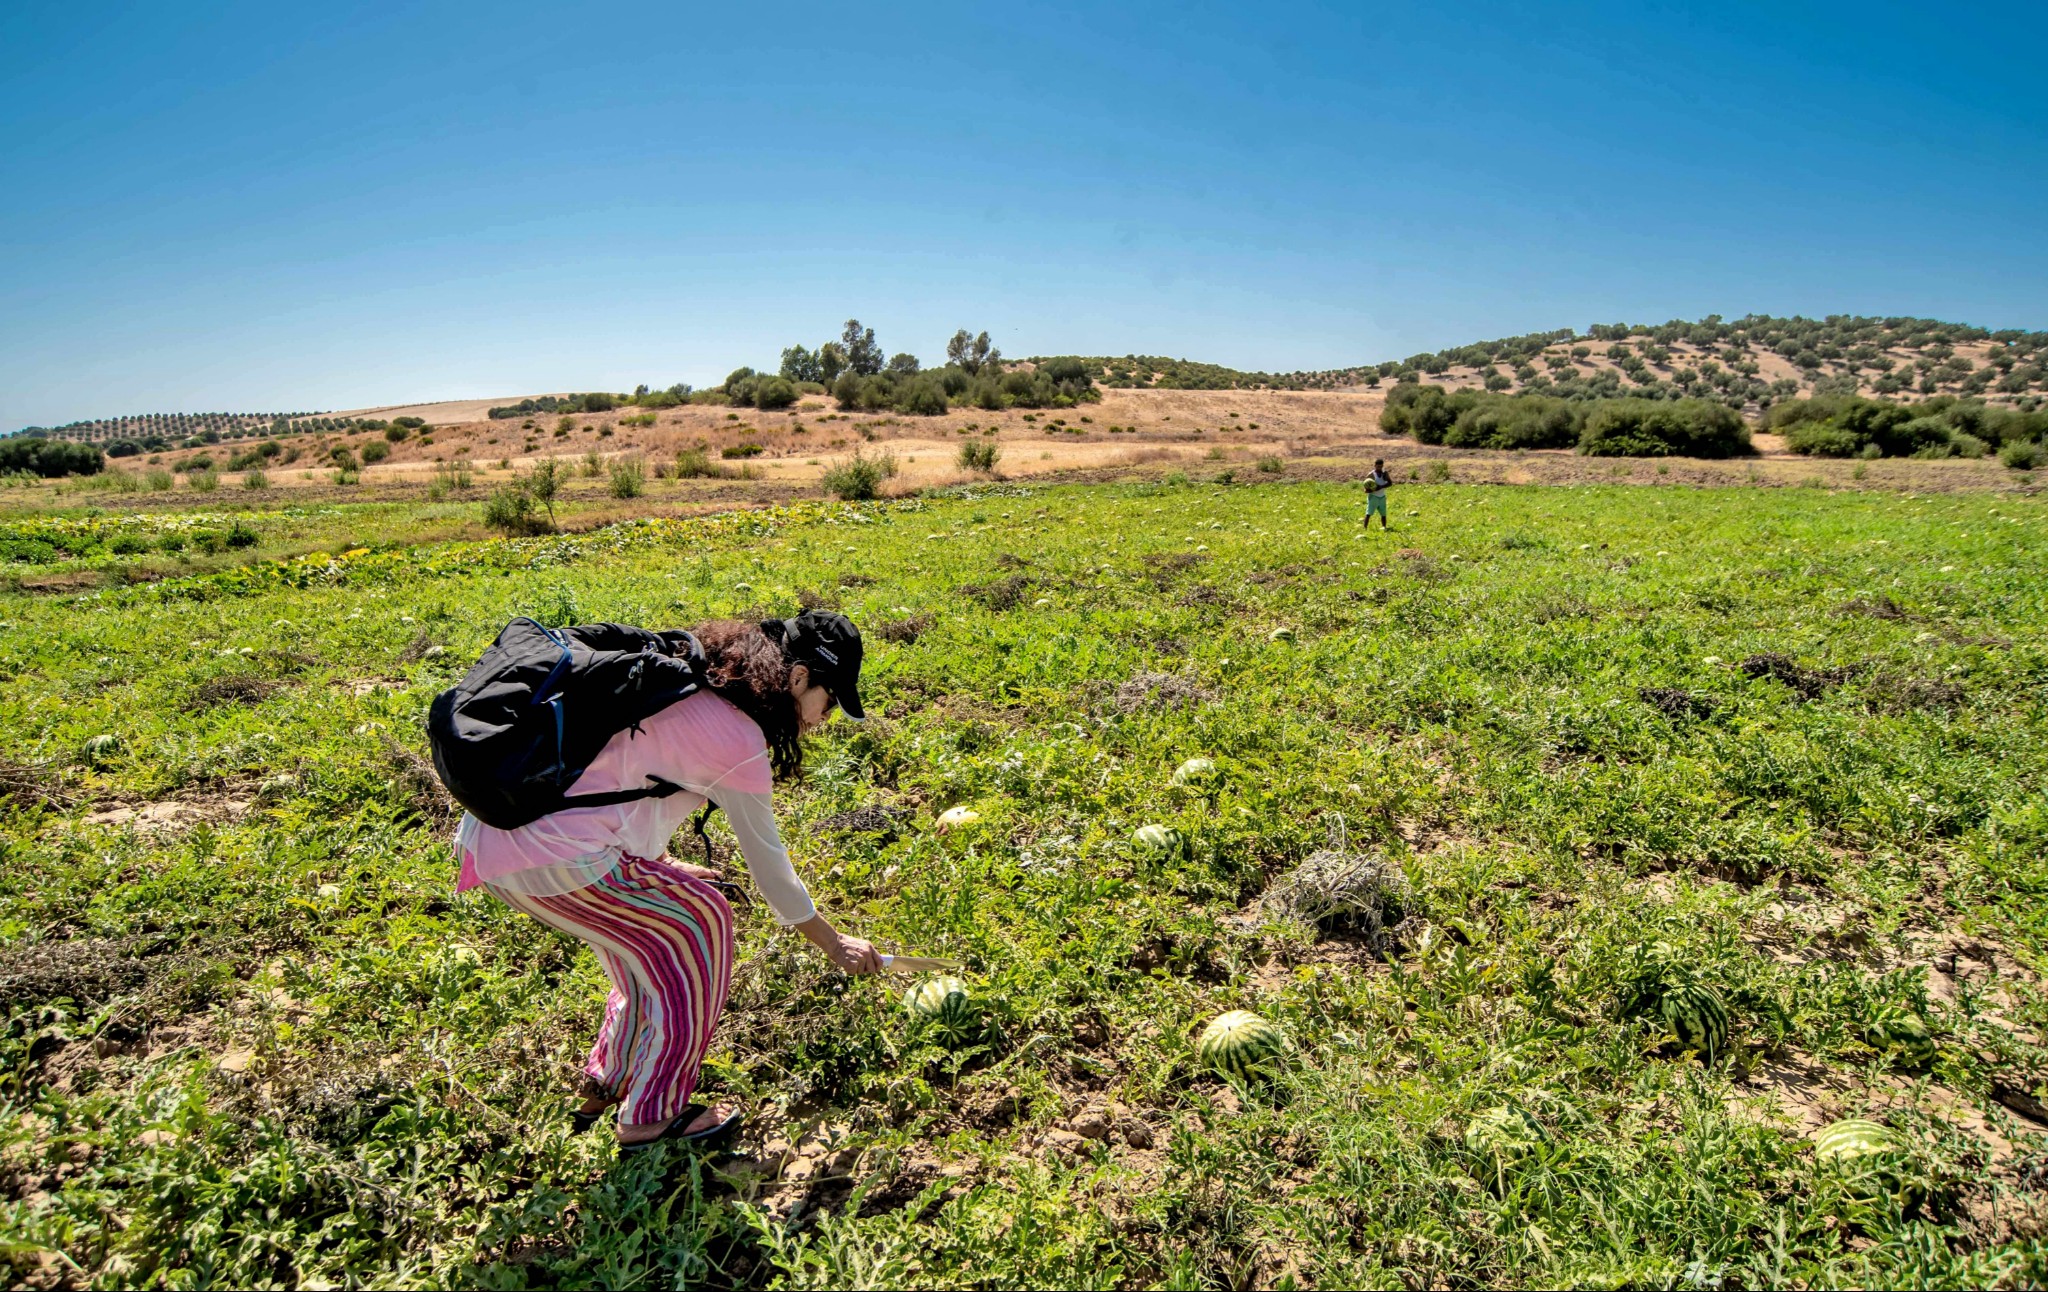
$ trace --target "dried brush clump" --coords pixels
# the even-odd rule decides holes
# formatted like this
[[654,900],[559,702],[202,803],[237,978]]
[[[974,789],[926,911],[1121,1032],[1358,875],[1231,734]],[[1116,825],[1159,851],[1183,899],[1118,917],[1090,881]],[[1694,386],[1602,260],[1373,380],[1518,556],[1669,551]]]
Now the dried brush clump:
[[1410,918],[1411,888],[1401,867],[1385,858],[1349,851],[1342,818],[1332,818],[1328,846],[1311,853],[1299,866],[1268,888],[1261,900],[1261,912],[1325,932],[1345,931],[1361,937],[1384,955],[1401,939]]
[[401,745],[387,734],[381,740],[393,767],[395,788],[409,806],[431,825],[451,824],[459,815],[459,808],[445,790],[431,762],[423,756]]
[[1709,718],[1717,711],[1718,706],[1711,698],[1676,688],[1641,687],[1637,695],[1647,705],[1658,710],[1674,721]]
[[1789,687],[1806,700],[1814,700],[1839,686],[1861,670],[1858,666],[1850,665],[1829,669],[1806,669],[1787,656],[1777,653],[1763,653],[1748,657],[1737,665],[1739,671],[1750,678],[1775,680]]
[[960,593],[979,602],[992,611],[1003,612],[1015,608],[1022,600],[1032,581],[1030,577],[1020,574],[1013,574],[987,584],[961,586]]
[[1116,711],[1126,715],[1142,711],[1176,710],[1215,702],[1218,697],[1216,692],[1204,687],[1188,675],[1151,672],[1139,672],[1118,687],[1111,702]]
[[922,612],[895,619],[880,621],[870,630],[873,635],[881,640],[899,644],[910,644],[915,642],[935,623],[935,616],[927,612]]
[[71,806],[72,799],[58,774],[45,767],[0,758],[0,803],[10,804],[33,808],[38,807],[60,811]]
[[235,675],[212,679],[199,685],[187,705],[187,711],[195,711],[225,703],[256,704],[276,692],[282,684],[272,680],[246,675]]

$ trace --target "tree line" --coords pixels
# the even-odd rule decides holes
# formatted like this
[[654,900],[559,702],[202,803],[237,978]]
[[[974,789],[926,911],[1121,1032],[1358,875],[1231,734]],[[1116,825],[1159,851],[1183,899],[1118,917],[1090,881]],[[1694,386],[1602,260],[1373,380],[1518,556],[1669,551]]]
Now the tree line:
[[900,352],[887,356],[873,329],[849,318],[838,338],[811,348],[800,343],[783,349],[779,369],[771,374],[744,367],[730,374],[720,388],[729,403],[766,409],[787,408],[802,394],[830,394],[840,411],[899,412],[914,415],[940,415],[957,405],[983,409],[1067,407],[1101,398],[1088,362],[1071,356],[1007,364],[987,331],[958,330],[947,342],[945,364],[928,369],[914,353]]
[[1825,395],[1778,404],[1766,414],[1765,427],[1784,436],[1788,449],[1806,455],[1843,458],[1918,457],[1922,458],[1981,457],[1993,452],[2012,465],[2036,465],[2048,436],[2048,409],[2023,410],[1991,406],[1981,401],[1945,395],[1910,404],[1883,402],[1850,395]]
[[1749,427],[1736,411],[1721,403],[1695,399],[1660,401],[1626,397],[1575,401],[1539,394],[1507,394],[1466,389],[1450,392],[1440,385],[1409,382],[1394,386],[1379,422],[1389,434],[1411,435],[1423,444],[1496,449],[1572,449],[1595,456],[1674,456],[1724,458],[1754,453]]

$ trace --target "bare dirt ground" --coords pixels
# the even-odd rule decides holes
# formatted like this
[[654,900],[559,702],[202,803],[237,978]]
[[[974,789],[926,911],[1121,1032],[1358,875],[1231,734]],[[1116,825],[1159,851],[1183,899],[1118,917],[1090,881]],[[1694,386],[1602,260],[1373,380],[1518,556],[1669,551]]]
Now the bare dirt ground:
[[[912,489],[973,479],[956,464],[960,444],[994,429],[1003,477],[1119,478],[1181,471],[1206,479],[1228,469],[1240,480],[1269,475],[1349,478],[1386,457],[1397,478],[1444,460],[1458,479],[1516,483],[1574,483],[1636,479],[1700,485],[1821,485],[1941,491],[2011,487],[2014,475],[1991,460],[1846,462],[1814,459],[1788,453],[1777,436],[1757,435],[1758,458],[1724,461],[1585,458],[1566,450],[1513,452],[1432,448],[1378,430],[1384,392],[1187,391],[1106,390],[1101,403],[1063,411],[958,409],[939,417],[839,414],[829,401],[813,396],[783,414],[698,405],[659,411],[650,427],[629,424],[637,409],[575,416],[567,433],[559,434],[560,416],[433,423],[430,443],[409,440],[363,474],[363,486],[423,486],[450,466],[463,465],[485,481],[551,455],[576,464],[639,456],[650,469],[695,446],[735,475],[744,467],[755,480],[730,479],[719,492],[811,490],[825,470],[855,452],[892,454],[898,465],[897,489]],[[286,488],[326,486],[330,472],[308,466],[271,470],[272,483]],[[759,444],[758,456],[725,458],[722,453]],[[373,436],[326,436],[326,443],[360,443]]]
[[[813,395],[783,413],[696,404],[649,413],[629,408],[606,413],[491,420],[478,413],[500,401],[466,401],[409,406],[431,424],[427,433],[394,445],[375,432],[286,436],[287,457],[267,468],[265,488],[245,490],[243,473],[225,473],[212,502],[261,505],[419,499],[437,486],[452,500],[474,500],[546,456],[558,459],[575,476],[564,495],[609,518],[817,497],[822,473],[856,453],[893,456],[899,472],[886,491],[900,493],[981,479],[957,464],[962,443],[992,439],[1002,451],[996,474],[1007,480],[1083,481],[1159,478],[1177,471],[1206,482],[1227,475],[1237,483],[1360,478],[1382,457],[1398,482],[1535,484],[1644,483],[1698,486],[1787,486],[1940,492],[2035,488],[2032,479],[1988,459],[1837,461],[1791,455],[1776,435],[1756,435],[1757,457],[1729,460],[1584,458],[1570,451],[1492,451],[1425,446],[1378,430],[1385,392],[1112,390],[1099,403],[1062,411],[958,409],[939,417],[839,413],[830,401]],[[144,509],[193,505],[183,477],[173,491],[95,495],[95,505]],[[338,485],[328,454],[343,445],[359,453],[372,443],[389,448],[389,458],[367,466],[354,484]],[[608,498],[609,466],[635,458],[647,469],[646,494],[628,501]],[[724,477],[663,480],[657,470],[689,448],[702,449]],[[176,465],[190,454],[175,451],[121,464],[127,470]],[[10,498],[12,504],[72,506],[54,489],[47,498]]]

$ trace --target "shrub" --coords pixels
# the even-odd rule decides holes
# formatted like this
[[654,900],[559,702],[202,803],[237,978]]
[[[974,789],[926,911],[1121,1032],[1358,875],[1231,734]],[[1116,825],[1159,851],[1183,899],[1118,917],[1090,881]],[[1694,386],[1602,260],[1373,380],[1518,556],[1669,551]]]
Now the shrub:
[[724,447],[720,452],[721,457],[727,459],[746,459],[758,456],[763,452],[763,446],[758,443],[749,441],[736,445]]
[[329,461],[338,471],[350,473],[360,470],[360,463],[353,451],[346,446],[336,446],[330,451]]
[[386,441],[393,444],[402,443],[412,435],[412,428],[394,423],[385,429],[383,433]]
[[363,445],[360,451],[361,461],[365,464],[371,464],[387,460],[391,451],[389,442],[373,440]]
[[244,475],[242,483],[245,490],[255,491],[267,488],[269,483],[265,472],[259,468],[249,469]]
[[896,474],[897,466],[893,455],[885,452],[873,458],[865,457],[857,448],[851,458],[827,470],[820,481],[825,490],[843,500],[870,500],[876,498],[881,484]]
[[993,474],[1001,455],[1001,447],[997,442],[985,439],[972,439],[961,444],[957,456],[958,465],[962,468],[986,474]]
[[29,473],[46,479],[77,475],[97,475],[104,467],[105,455],[99,447],[77,441],[48,439],[23,435],[0,440],[0,474]]
[[840,375],[833,386],[832,393],[840,411],[857,411],[862,405],[863,383],[859,374],[849,371]]
[[640,497],[644,491],[645,479],[645,467],[638,458],[628,458],[612,463],[610,471],[610,493],[614,498],[625,499]]
[[712,463],[705,448],[695,447],[678,450],[674,460],[673,471],[676,478],[720,477],[724,472]]
[[2039,443],[2015,440],[2004,445],[1999,452],[1999,461],[2006,467],[2017,470],[2035,470],[2048,463],[2048,449]]
[[1580,453],[1604,456],[1680,456],[1723,458],[1753,454],[1749,429],[1738,414],[1721,403],[1689,399],[1662,401],[1617,399],[1597,402],[1589,412],[1579,444]]
[[1380,419],[1381,429],[1387,433],[1412,435],[1422,444],[1440,444],[1462,410],[1453,405],[1442,386],[1432,384],[1404,383],[1396,386],[1389,394]]
[[1443,434],[1442,442],[1451,446],[1504,449],[1565,448],[1578,442],[1582,425],[1580,413],[1569,402],[1551,397],[1526,396],[1482,399],[1458,415],[1456,422]]
[[173,488],[175,479],[171,472],[162,468],[153,468],[145,474],[144,481],[147,488],[151,491],[156,492],[167,491]]
[[787,408],[797,401],[799,393],[794,383],[780,376],[769,376],[758,379],[753,388],[753,401],[756,407],[766,410]]
[[948,411],[948,401],[946,392],[940,380],[930,376],[920,376],[903,389],[897,400],[898,410],[915,415],[942,415]]
[[1858,456],[1867,448],[1875,451],[1869,456],[1881,456],[1882,450],[1874,444],[1867,445],[1854,433],[1828,422],[1800,422],[1787,431],[1785,438],[1787,448],[1794,452],[1815,456],[1842,458]]
[[198,492],[212,492],[218,489],[220,481],[219,473],[210,468],[189,474],[186,481],[188,489]]
[[1284,463],[1278,456],[1267,456],[1259,459],[1256,464],[1257,470],[1263,473],[1276,474],[1284,471]]
[[482,518],[484,524],[509,536],[531,535],[545,532],[549,527],[545,519],[536,509],[533,497],[525,488],[517,484],[508,484],[497,489],[484,504]]

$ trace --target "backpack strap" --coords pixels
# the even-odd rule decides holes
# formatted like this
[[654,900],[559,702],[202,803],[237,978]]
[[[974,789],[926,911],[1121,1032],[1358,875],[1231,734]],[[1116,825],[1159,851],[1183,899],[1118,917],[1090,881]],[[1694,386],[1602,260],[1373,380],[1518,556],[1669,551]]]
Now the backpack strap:
[[644,787],[590,794],[565,796],[555,810],[608,806],[650,798],[665,798],[682,791],[683,786],[650,774],[646,777],[651,784]]
[[692,823],[693,829],[703,845],[707,867],[713,866],[712,846],[706,829],[709,818],[718,809],[718,805],[707,797],[703,807],[695,816]]

